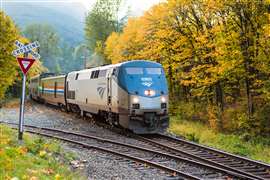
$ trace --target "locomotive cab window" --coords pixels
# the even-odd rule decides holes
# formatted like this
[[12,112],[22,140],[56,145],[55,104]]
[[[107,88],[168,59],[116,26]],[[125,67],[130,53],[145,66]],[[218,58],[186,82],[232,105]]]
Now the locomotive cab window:
[[131,67],[133,68],[126,68],[126,73],[130,75],[142,75],[143,73],[143,68],[137,68]]
[[101,70],[99,73],[98,77],[100,78],[101,77],[106,77],[106,74],[107,70]]
[[119,70],[119,68],[114,68],[112,74],[114,76],[118,76]]
[[162,69],[160,68],[146,68],[146,72],[147,74],[156,75],[161,75],[162,73]]

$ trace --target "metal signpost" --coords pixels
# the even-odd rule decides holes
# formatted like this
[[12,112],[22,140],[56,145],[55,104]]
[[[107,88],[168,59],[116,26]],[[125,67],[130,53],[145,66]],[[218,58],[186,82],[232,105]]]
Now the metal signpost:
[[[35,60],[40,58],[40,55],[32,50],[40,46],[38,42],[36,41],[33,43],[32,43],[25,45],[19,41],[17,41],[19,40],[15,41],[15,44],[18,48],[11,53],[16,57],[20,67],[23,73],[22,92],[20,107],[19,127],[18,139],[21,140],[22,140],[23,136],[23,132],[24,116],[24,111],[25,93],[26,79],[26,75],[28,71],[35,61]],[[28,57],[28,53],[30,53],[35,59],[32,59],[26,57]],[[23,58],[17,57],[22,54],[24,54],[24,56]]]

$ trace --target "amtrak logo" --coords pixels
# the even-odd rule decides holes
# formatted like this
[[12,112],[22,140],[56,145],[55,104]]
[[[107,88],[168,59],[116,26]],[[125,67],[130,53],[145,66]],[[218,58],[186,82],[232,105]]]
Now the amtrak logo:
[[103,99],[103,97],[106,87],[98,87],[97,90],[101,98]]
[[154,83],[151,82],[143,82],[142,85],[149,87]]
[[145,86],[149,87],[153,84],[152,79],[151,77],[145,77],[140,79],[142,80],[140,81],[144,81],[142,83],[143,86]]

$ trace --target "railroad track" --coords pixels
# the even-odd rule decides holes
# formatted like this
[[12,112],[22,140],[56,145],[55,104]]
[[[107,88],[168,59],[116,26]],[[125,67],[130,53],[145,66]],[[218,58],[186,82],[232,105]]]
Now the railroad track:
[[181,139],[162,134],[154,134],[156,135],[139,136],[135,135],[135,137],[145,142],[150,144],[154,147],[158,147],[168,151],[168,153],[173,154],[177,156],[184,156],[191,159],[209,164],[210,165],[218,167],[230,171],[247,176],[247,177],[255,179],[270,179],[270,165],[268,164],[249,159],[235,155],[222,151],[205,146]]
[[[160,150],[179,157],[184,157],[190,159],[208,164],[226,170],[233,172],[237,174],[241,174],[251,179],[257,179],[261,180],[268,179],[270,180],[270,165],[265,163],[253,160],[243,157],[235,155],[219,150],[206,146],[195,143],[182,139],[162,134],[158,134],[142,136],[128,133],[126,133],[130,136],[140,141],[142,141],[149,145],[145,147],[152,146],[153,149],[156,148]],[[121,133],[120,129],[111,129],[117,133]],[[100,125],[109,128],[111,127],[106,124],[101,123]],[[141,146],[146,146],[142,144]]]
[[[94,149],[106,152],[107,153],[113,154],[123,158],[130,159],[131,163],[138,164],[138,163],[143,167],[147,164],[150,168],[147,169],[155,168],[167,172],[167,174],[176,178],[187,179],[256,179],[251,177],[207,164],[167,153],[157,150],[157,148],[145,148],[138,144],[136,145],[132,144],[122,143],[116,140],[107,139],[99,137],[92,135],[84,134],[73,132],[57,129],[37,127],[35,126],[25,125],[25,131],[36,134],[49,137],[58,139],[64,141],[82,146],[89,149]],[[11,123],[7,123],[16,129],[17,124]]]

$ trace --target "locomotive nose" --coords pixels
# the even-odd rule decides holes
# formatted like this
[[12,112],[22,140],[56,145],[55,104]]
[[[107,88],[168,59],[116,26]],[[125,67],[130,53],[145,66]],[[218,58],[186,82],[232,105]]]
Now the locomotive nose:
[[130,107],[131,105],[131,109],[138,109],[142,112],[146,111],[147,112],[151,111],[155,112],[160,113],[162,110],[167,108],[167,105],[168,97],[164,95],[160,96],[153,97],[149,96],[145,96],[131,95],[130,102],[131,102]]

